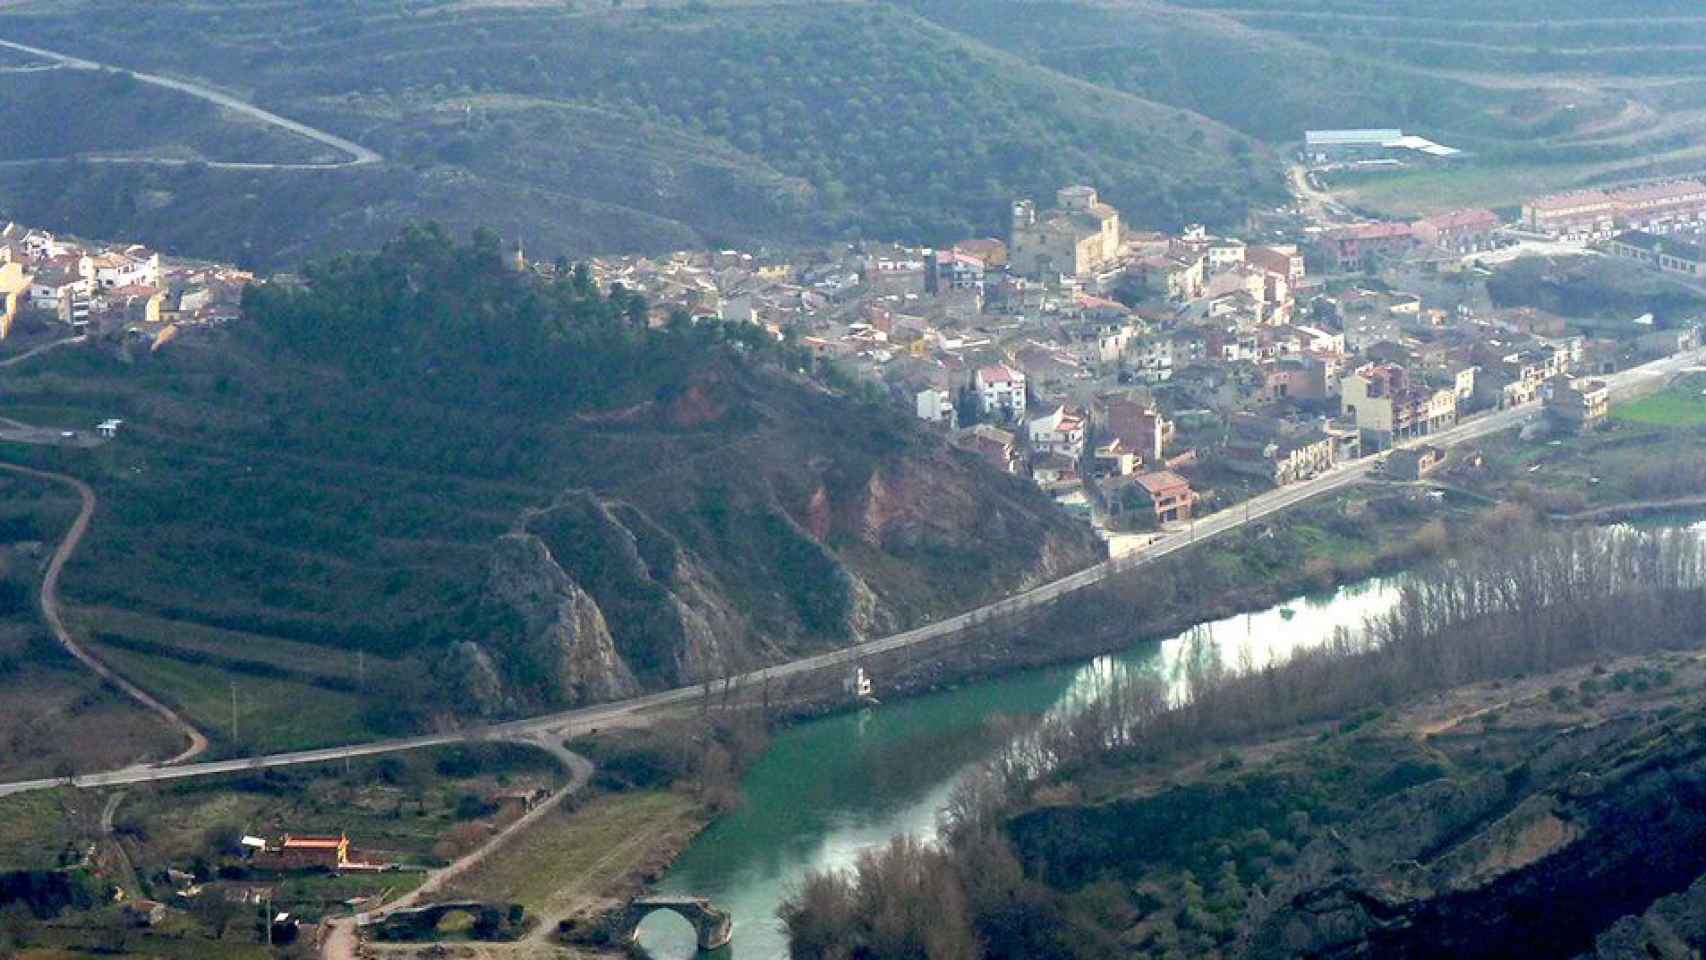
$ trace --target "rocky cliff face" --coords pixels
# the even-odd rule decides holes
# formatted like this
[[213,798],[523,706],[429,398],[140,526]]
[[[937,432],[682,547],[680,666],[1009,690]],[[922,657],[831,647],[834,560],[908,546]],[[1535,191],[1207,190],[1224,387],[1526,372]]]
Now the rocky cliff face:
[[[501,537],[493,548],[490,584],[493,596],[518,614],[522,642],[503,651],[512,682],[526,692],[528,688],[568,703],[584,703],[633,695],[640,687],[617,650],[604,617],[596,602],[565,572],[543,540],[529,533],[519,532]],[[482,650],[462,654],[478,661],[488,655]]]
[[[580,703],[696,682],[899,630],[962,610],[1005,591],[1062,575],[1100,559],[1102,549],[1087,526],[1068,518],[1028,483],[996,472],[887,409],[860,409],[812,384],[772,371],[708,369],[654,403],[580,417],[572,429],[581,454],[565,475],[584,482],[527,515],[519,530],[495,546],[488,597],[518,617],[515,637],[492,637],[480,645],[507,679],[503,697],[518,703]],[[550,685],[517,683],[517,677],[538,677],[549,662]]]
[[1596,936],[1666,896],[1688,888],[1706,865],[1706,721],[1697,716],[1684,722],[1653,722],[1636,717],[1563,733],[1521,769],[1459,786],[1443,779],[1404,791],[1373,808],[1361,819],[1305,848],[1291,879],[1276,889],[1264,908],[1253,912],[1242,954],[1256,959],[1304,956],[1421,958],[1570,957],[1593,950]]

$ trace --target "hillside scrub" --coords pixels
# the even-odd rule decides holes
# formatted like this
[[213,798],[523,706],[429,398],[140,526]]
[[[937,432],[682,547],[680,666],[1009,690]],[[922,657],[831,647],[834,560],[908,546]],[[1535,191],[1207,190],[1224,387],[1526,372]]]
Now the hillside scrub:
[[[486,232],[460,243],[441,228],[418,226],[376,251],[310,262],[300,276],[250,287],[243,321],[179,338],[168,349],[135,354],[105,340],[61,351],[0,384],[0,402],[88,418],[124,416],[130,439],[87,454],[25,448],[6,454],[87,478],[101,498],[91,533],[66,570],[65,592],[113,658],[153,671],[214,734],[228,737],[226,681],[239,680],[245,708],[285,713],[309,699],[321,724],[242,723],[243,752],[263,730],[292,730],[291,748],[346,741],[364,730],[399,732],[470,717],[497,718],[703,681],[935,619],[1092,563],[1102,554],[1092,531],[1057,509],[1032,483],[993,471],[890,404],[850,395],[816,379],[800,349],[754,325],[655,319],[645,299],[618,286],[602,292],[583,268],[538,275],[506,269],[498,239]],[[343,651],[322,660],[303,647]]]
[[[1014,196],[1048,196],[1066,183],[1091,182],[1137,226],[1238,225],[1252,202],[1279,202],[1284,188],[1262,147],[1200,116],[1085,83],[996,51],[904,10],[883,4],[610,6],[328,3],[321,0],[221,4],[217,13],[183,0],[136,8],[106,0],[7,7],[0,28],[52,47],[131,67],[190,73],[254,91],[267,108],[358,140],[394,162],[381,168],[310,180],[282,173],[211,178],[201,187],[160,171],[65,169],[5,184],[0,195],[24,220],[157,242],[167,235],[209,252],[245,247],[257,263],[276,267],[296,252],[367,242],[413,218],[431,215],[468,228],[480,222],[515,224],[533,248],[579,256],[605,252],[870,238],[939,245],[1004,230]],[[103,188],[148,195],[157,205],[94,203],[87,212],[63,202],[64,193],[96,201]],[[195,45],[161,42],[161,36],[196,36]]]
[[[1147,906],[1126,886],[1097,888],[1115,855],[1093,843],[1041,845],[1053,851],[1024,861],[1014,855],[1014,832],[1039,788],[1070,789],[1070,780],[1093,768],[1109,771],[1206,755],[1244,741],[1331,721],[1347,734],[1394,705],[1422,694],[1483,680],[1534,674],[1614,656],[1699,646],[1698,620],[1706,610],[1706,553],[1696,535],[1585,531],[1562,533],[1506,528],[1499,549],[1463,553],[1407,578],[1393,611],[1276,665],[1244,673],[1227,668],[1211,644],[1199,644],[1186,659],[1185,693],[1175,701],[1160,678],[1112,673],[1105,688],[1076,712],[1044,719],[960,783],[942,815],[948,843],[942,851],[905,843],[871,854],[850,874],[811,877],[779,910],[798,956],[1102,957],[1125,952],[1113,938],[1165,901],[1178,911],[1177,929],[1208,936],[1203,944],[1226,943],[1245,896],[1238,869],[1206,883],[1190,846],[1169,852],[1167,834],[1126,833],[1176,884]],[[1333,761],[1376,796],[1438,776],[1428,757],[1353,753]],[[962,926],[955,932],[929,931],[894,909],[869,885],[897,873],[942,902],[964,901],[966,909],[943,915]],[[1257,791],[1283,811],[1301,801],[1282,780]],[[1218,796],[1173,806],[1210,812],[1233,800]],[[953,949],[920,949],[926,936],[947,937]],[[1348,781],[1308,786],[1351,795]],[[1236,771],[1236,756],[1220,765]]]

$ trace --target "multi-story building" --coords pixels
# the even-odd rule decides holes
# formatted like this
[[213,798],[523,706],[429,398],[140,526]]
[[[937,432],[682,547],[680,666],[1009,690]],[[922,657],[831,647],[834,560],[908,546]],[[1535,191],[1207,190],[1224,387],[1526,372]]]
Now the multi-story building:
[[1227,468],[1240,473],[1264,478],[1280,486],[1312,478],[1331,469],[1334,463],[1335,444],[1327,435],[1315,433],[1302,436],[1271,439],[1245,437],[1236,438],[1225,446],[1222,456]]
[[1371,364],[1357,368],[1341,380],[1340,397],[1342,414],[1354,418],[1362,437],[1364,447],[1370,451],[1388,448],[1400,440],[1427,435],[1456,424],[1458,414],[1456,389],[1435,389],[1411,379],[1404,368],[1395,364]]
[[1284,277],[1291,288],[1296,289],[1306,277],[1305,257],[1295,244],[1284,245],[1253,245],[1246,248],[1245,261],[1270,272]]
[[1085,436],[1085,420],[1082,415],[1063,406],[1058,406],[1043,417],[1032,419],[1027,423],[1027,431],[1032,449],[1038,452],[1059,454],[1075,459],[1083,455]]
[[1575,432],[1587,432],[1603,422],[1608,413],[1609,391],[1604,381],[1580,379],[1558,376],[1547,382],[1545,390],[1545,410],[1548,416],[1565,429]]
[[1692,242],[1669,237],[1663,237],[1642,231],[1628,231],[1614,237],[1607,247],[1613,256],[1639,261],[1663,271],[1678,273],[1693,277],[1706,276],[1706,249]]
[[1118,439],[1123,449],[1132,452],[1143,464],[1152,465],[1163,462],[1165,450],[1176,432],[1176,425],[1153,407],[1120,397],[1110,397],[1099,400],[1094,411],[1098,441]]
[[1490,248],[1493,234],[1501,225],[1498,216],[1490,210],[1477,208],[1456,210],[1423,218],[1414,222],[1410,227],[1417,241],[1460,255],[1482,251]]
[[1582,190],[1538,197],[1525,202],[1521,208],[1521,223],[1530,230],[1557,238],[1577,240],[1597,240],[1610,236],[1614,230],[1619,205],[1611,196],[1599,190]]
[[1338,228],[1323,233],[1317,243],[1321,259],[1329,268],[1338,271],[1354,271],[1366,269],[1380,258],[1399,255],[1411,249],[1417,241],[1410,225],[1399,223],[1368,223]]
[[1024,418],[1026,407],[1026,380],[1023,372],[1002,365],[980,368],[974,372],[972,386],[978,397],[979,411],[984,415],[1015,421]]
[[1134,486],[1147,498],[1153,509],[1157,522],[1163,523],[1190,519],[1198,499],[1197,495],[1184,478],[1170,471],[1161,470],[1138,474],[1133,479]]
[[7,262],[0,266],[0,340],[7,337],[29,297],[33,278],[24,268],[22,264],[17,262]]
[[1010,474],[1018,473],[1023,461],[1012,433],[987,424],[977,424],[955,435],[952,443],[982,458],[996,470]]
[[1609,195],[1617,206],[1617,221],[1626,229],[1660,234],[1673,232],[1682,228],[1696,226],[1706,219],[1706,183],[1694,180],[1678,180],[1609,191]]
[[1013,203],[1009,261],[1012,269],[1022,275],[1040,278],[1051,275],[1087,276],[1109,266],[1118,258],[1121,240],[1120,217],[1117,209],[1099,201],[1096,190],[1087,186],[1071,186],[1056,192],[1057,209],[1039,214],[1030,198]]
[[96,289],[109,289],[131,286],[158,286],[160,282],[161,264],[160,254],[139,247],[134,247],[122,252],[110,252],[82,256],[78,263],[78,273]]
[[1339,384],[1339,357],[1329,354],[1306,354],[1294,357],[1285,357],[1263,367],[1264,382],[1262,395],[1267,401],[1286,400],[1321,400],[1336,394]]
[[925,292],[938,293],[949,290],[968,290],[983,293],[985,278],[985,265],[982,260],[972,255],[953,250],[943,250],[930,252],[925,258]]

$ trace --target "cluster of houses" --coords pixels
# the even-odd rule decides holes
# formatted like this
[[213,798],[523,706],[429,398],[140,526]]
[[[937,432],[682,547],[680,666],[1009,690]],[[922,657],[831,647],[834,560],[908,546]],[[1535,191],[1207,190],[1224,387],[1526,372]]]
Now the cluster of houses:
[[1611,190],[1580,190],[1541,196],[1525,201],[1521,208],[1521,225],[1526,229],[1554,238],[1583,241],[1607,241],[1620,231],[1636,231],[1649,234],[1664,234],[1697,229],[1706,223],[1706,181],[1679,179]]
[[1503,225],[1497,214],[1483,207],[1449,211],[1408,222],[1375,222],[1340,226],[1325,231],[1316,239],[1314,252],[1321,266],[1328,270],[1339,272],[1367,270],[1382,261],[1418,252],[1434,256],[1462,256],[1492,249],[1496,234]]
[[254,279],[248,272],[211,264],[167,263],[160,254],[138,245],[108,248],[91,247],[10,222],[0,228],[0,340],[10,336],[22,321],[33,321],[36,326],[57,327],[72,333],[128,334],[163,343],[184,326],[221,322],[236,317],[243,287]]
[[[1706,249],[1697,241],[1706,231],[1706,181],[1676,180],[1611,190],[1580,190],[1532,198],[1523,203],[1516,229],[1554,240],[1597,245],[1608,254],[1643,263],[1656,269],[1696,277],[1706,276]],[[1383,263],[1409,257],[1458,258],[1494,249],[1506,226],[1491,209],[1473,208],[1444,212],[1409,222],[1369,222],[1338,226],[1322,231],[1310,246],[1311,260],[1324,270],[1341,272],[1368,271]]]
[[1299,244],[1212,234],[1199,226],[1168,234],[1131,230],[1091,186],[1061,188],[1048,205],[1026,197],[1013,202],[1007,236],[969,238],[940,249],[864,243],[771,257],[732,251],[596,259],[588,264],[598,282],[645,293],[658,325],[675,316],[757,324],[778,337],[792,336],[816,358],[884,388],[916,414],[1001,470],[1030,478],[1070,507],[1101,518],[1136,511],[1160,524],[1187,519],[1219,479],[1240,475],[1279,485],[1309,479],[1336,465],[1445,429],[1469,412],[1581,396],[1578,420],[1590,424],[1603,413],[1588,376],[1692,346],[1692,331],[1655,331],[1638,339],[1591,340],[1507,311],[1479,317],[1455,302],[1431,306],[1420,295],[1323,279],[1400,252],[1455,260],[1491,246],[1501,221],[1489,210],[1460,210],[1399,224],[1367,224],[1320,231]]

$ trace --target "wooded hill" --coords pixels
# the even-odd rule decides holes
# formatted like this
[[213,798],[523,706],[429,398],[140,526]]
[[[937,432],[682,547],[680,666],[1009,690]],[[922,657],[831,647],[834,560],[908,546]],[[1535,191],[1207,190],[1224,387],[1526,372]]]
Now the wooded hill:
[[371,727],[406,728],[438,710],[497,716],[687,684],[918,624],[1093,562],[1101,545],[1027,481],[999,473],[888,406],[840,395],[802,373],[803,354],[750,325],[686,324],[648,330],[643,300],[618,290],[604,297],[578,271],[546,283],[507,271],[491,234],[464,245],[434,228],[416,228],[374,254],[345,255],[304,268],[305,286],[252,288],[244,324],[181,338],[156,354],[91,343],[7,373],[0,402],[19,416],[125,417],[125,437],[92,454],[30,450],[42,464],[89,478],[102,504],[61,588],[101,652],[224,737],[226,679],[241,676],[246,697],[269,698],[281,722],[245,721],[247,744],[277,747],[356,737]]
[[[1201,116],[1087,82],[1004,53],[901,9],[881,4],[506,5],[249,0],[215,5],[178,0],[137,8],[110,0],[81,0],[73,4],[19,3],[0,16],[0,35],[133,68],[199,76],[233,88],[270,109],[349,137],[387,155],[386,167],[326,174],[213,174],[192,184],[177,170],[50,167],[0,190],[0,201],[22,219],[104,235],[126,235],[210,255],[245,249],[258,264],[287,263],[299,250],[377,244],[409,219],[432,217],[458,227],[493,223],[551,254],[863,237],[935,244],[1003,230],[1013,196],[1050,194],[1064,183],[1091,182],[1137,226],[1174,227],[1191,220],[1235,226],[1250,201],[1283,198],[1277,171],[1259,144]],[[157,202],[126,209],[96,202],[119,181],[136,184]]]

